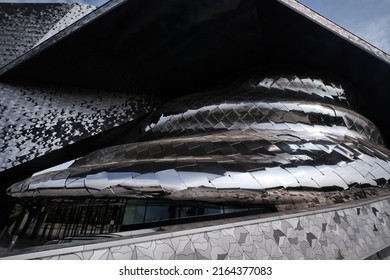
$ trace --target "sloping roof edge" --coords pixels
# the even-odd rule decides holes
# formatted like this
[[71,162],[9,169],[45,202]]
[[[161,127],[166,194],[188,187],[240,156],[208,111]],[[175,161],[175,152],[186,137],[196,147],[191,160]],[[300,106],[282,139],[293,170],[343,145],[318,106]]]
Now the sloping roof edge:
[[7,64],[0,68],[0,76],[5,73],[22,63],[29,58],[35,55],[44,51],[49,47],[55,43],[65,38],[76,31],[93,21],[114,9],[119,6],[128,0],[111,0],[75,22],[57,33],[46,40],[35,46],[28,51],[11,62]]
[[[381,50],[337,24],[299,2],[295,0],[276,0],[279,2],[315,23],[328,30],[352,44],[366,51],[366,52],[383,61],[390,64],[390,55]],[[72,24],[40,44],[31,49],[8,64],[0,68],[0,76],[17,66],[29,58],[43,51],[58,41],[65,39],[69,35],[111,11],[127,1],[128,0],[111,0]]]
[[348,41],[372,54],[376,57],[383,60],[388,63],[390,63],[390,55],[373,45],[339,25],[318,13],[301,3],[295,0],[277,0],[302,15],[316,23],[329,30]]

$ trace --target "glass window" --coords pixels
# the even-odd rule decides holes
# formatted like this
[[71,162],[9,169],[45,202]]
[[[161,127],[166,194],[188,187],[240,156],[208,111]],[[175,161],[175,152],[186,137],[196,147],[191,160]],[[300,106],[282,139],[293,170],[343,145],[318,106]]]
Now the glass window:
[[127,203],[122,224],[125,225],[137,224],[142,223],[144,222],[145,210],[145,201],[143,201],[129,200]]
[[225,206],[224,207],[224,213],[226,214],[240,212],[244,211],[248,211],[248,208],[233,207]]
[[175,207],[171,207],[170,203],[164,202],[159,202],[161,203],[155,202],[153,201],[151,204],[150,201],[147,205],[146,213],[145,218],[145,222],[151,222],[155,221],[168,220],[175,217]]
[[187,207],[184,206],[180,207],[180,218],[192,217],[197,216],[198,213],[197,208],[196,206],[191,207]]
[[216,215],[223,214],[223,207],[215,205],[210,204],[206,204],[200,203],[199,206],[199,216],[208,215]]

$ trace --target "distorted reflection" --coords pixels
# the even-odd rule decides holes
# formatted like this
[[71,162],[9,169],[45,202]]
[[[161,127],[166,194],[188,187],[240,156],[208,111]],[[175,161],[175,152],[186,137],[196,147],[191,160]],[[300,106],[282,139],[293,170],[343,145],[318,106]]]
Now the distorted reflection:
[[[65,169],[43,172],[10,187],[8,193],[14,197],[27,201],[34,199],[57,199],[62,198],[102,200],[113,199],[123,200],[119,210],[112,212],[124,227],[134,224],[231,213],[256,209],[263,211],[287,209],[301,205],[328,204],[345,201],[352,197],[360,198],[355,188],[385,188],[389,186],[390,174],[390,153],[384,146],[379,130],[371,121],[351,109],[343,89],[332,84],[328,85],[319,80],[292,78],[249,79],[245,82],[225,89],[186,96],[170,102],[152,115],[140,127],[145,131],[137,142],[100,150],[79,159]],[[334,194],[334,190],[346,192],[344,199],[342,192]]]

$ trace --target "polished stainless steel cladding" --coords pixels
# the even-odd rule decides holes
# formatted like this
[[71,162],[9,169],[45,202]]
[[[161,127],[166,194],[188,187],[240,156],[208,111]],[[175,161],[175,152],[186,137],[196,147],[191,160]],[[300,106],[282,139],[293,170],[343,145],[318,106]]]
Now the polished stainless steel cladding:
[[153,198],[179,200],[193,200],[217,203],[225,202],[243,204],[286,204],[285,199],[275,200],[275,192],[287,194],[291,202],[293,192],[299,190],[305,197],[305,190],[309,198],[306,203],[316,201],[321,204],[316,196],[326,198],[333,191],[344,191],[349,192],[353,189],[377,187],[382,188],[388,186],[390,178],[390,152],[385,148],[379,131],[373,123],[350,108],[348,99],[342,87],[316,79],[292,76],[279,78],[251,78],[218,89],[182,97],[167,104],[147,118],[141,125],[143,133],[136,143],[125,144],[99,150],[77,160],[66,169],[45,172],[18,183],[9,188],[9,194],[24,200],[55,197],[134,198]]
[[[165,0],[111,0],[97,9],[84,5],[0,3],[0,77],[0,185],[0,253],[14,251],[7,257],[56,259],[339,259],[390,258],[390,150],[389,108],[390,100],[390,56],[294,0]],[[35,253],[19,254],[19,249],[27,249]],[[107,236],[119,238],[110,241]]]

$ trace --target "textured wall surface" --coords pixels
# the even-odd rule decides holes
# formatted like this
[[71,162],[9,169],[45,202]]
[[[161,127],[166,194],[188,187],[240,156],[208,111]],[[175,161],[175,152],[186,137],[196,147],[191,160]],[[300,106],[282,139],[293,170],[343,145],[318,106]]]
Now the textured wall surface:
[[52,28],[33,46],[35,46],[41,43],[64,29],[74,23],[78,20],[91,12],[97,8],[94,6],[82,4],[78,4],[74,3],[76,4],[70,4],[71,8]]
[[0,159],[0,171],[10,168],[50,152],[94,135],[111,128],[125,123],[154,110],[152,99],[127,93],[121,93],[54,87],[17,86],[0,83],[0,151],[2,155]]
[[94,9],[94,7],[89,5],[71,4],[30,4],[0,3],[0,68],[23,54],[35,45],[44,40],[68,26]]
[[23,5],[7,4],[1,3],[0,16],[0,67],[6,64],[19,56],[25,52],[30,48],[59,20],[68,12],[71,7],[65,4],[44,5]]
[[390,247],[388,247],[386,248],[367,258],[367,260],[390,260]]
[[[285,78],[255,78],[218,90],[189,95],[169,102],[140,124],[144,132],[137,143],[119,145],[99,150],[81,158],[64,170],[44,173],[12,185],[9,194],[24,199],[43,197],[79,196],[83,193],[87,196],[106,197],[158,198],[206,201],[262,204],[266,195],[274,203],[269,191],[278,188],[303,188],[348,190],[353,187],[386,187],[390,179],[390,152],[383,146],[380,132],[372,122],[349,108],[346,94],[342,88],[316,79],[292,77]],[[318,194],[317,204],[325,196]],[[128,137],[135,137],[131,130]],[[291,197],[291,204],[296,201]]]
[[[136,97],[131,94],[42,86],[28,86],[0,83],[0,154],[0,172],[43,155],[49,152],[66,146],[132,120],[139,116],[150,112],[153,106],[145,97]],[[0,3],[0,68],[22,55],[93,11],[97,7],[81,4],[58,4],[36,3],[32,4]]]
[[[69,196],[84,188],[88,194],[97,196],[142,197],[166,197],[174,199],[191,199],[225,201],[243,198],[257,202],[267,193],[270,202],[280,193],[269,195],[279,188],[340,188],[348,191],[356,187],[388,187],[390,180],[390,156],[375,125],[349,108],[342,88],[318,80],[290,77],[277,80],[265,79],[251,85],[242,92],[240,88],[218,95],[209,92],[191,96],[168,104],[146,124],[142,142],[100,150],[80,160],[66,170],[38,175],[13,186],[10,193],[16,197],[27,198]],[[387,258],[389,243],[389,198],[380,201],[328,209],[232,223],[228,221],[221,225],[175,230],[144,237],[61,249],[54,253],[41,252],[20,258],[57,259],[339,259]],[[0,154],[0,172],[132,120],[154,110],[152,99],[123,93],[99,92],[86,90],[0,84]],[[0,11],[0,68],[87,14],[89,9],[70,5],[22,6],[10,5]],[[293,1],[285,0],[284,3],[350,41],[388,61],[388,57],[368,44]],[[24,59],[31,56],[100,15],[98,11],[32,51]],[[305,204],[327,204],[325,195],[321,197],[317,193],[301,192]],[[285,205],[295,204],[296,194],[289,190]],[[72,71],[65,70],[58,76],[68,80]],[[111,72],[98,61],[101,73]],[[41,67],[48,69],[66,69],[55,63],[55,67]],[[259,99],[257,92],[264,94]]]
[[142,260],[147,259],[364,259],[373,256],[378,258],[378,252],[390,246],[390,197],[368,202],[362,202],[331,209],[310,211],[245,221],[239,220],[229,223],[193,229],[179,230],[131,239],[125,239],[62,249],[58,249],[8,257],[12,259],[134,259]]

